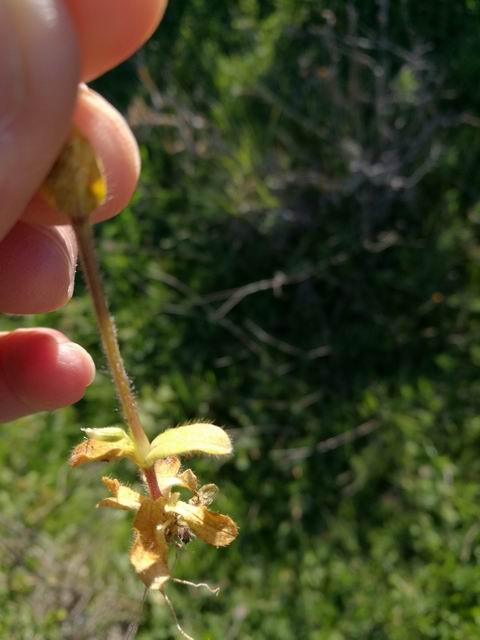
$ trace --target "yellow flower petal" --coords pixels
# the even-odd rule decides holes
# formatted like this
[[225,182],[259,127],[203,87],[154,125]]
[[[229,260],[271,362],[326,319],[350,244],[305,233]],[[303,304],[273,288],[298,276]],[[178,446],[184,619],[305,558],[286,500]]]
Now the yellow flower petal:
[[124,441],[116,442],[109,442],[92,439],[86,439],[75,447],[72,452],[69,461],[70,466],[78,466],[85,463],[95,461],[109,461],[125,457],[129,457],[135,460],[135,452],[134,448],[129,442],[125,443]]
[[41,192],[50,205],[71,219],[80,220],[85,218],[101,204],[106,199],[107,187],[98,160],[90,143],[87,139],[78,129],[74,128],[71,133],[42,187]]
[[199,453],[214,455],[229,455],[232,451],[232,447],[230,439],[224,430],[217,426],[210,424],[202,423],[198,423],[170,429],[162,433],[153,440],[151,444],[150,450],[146,458],[146,464],[152,464],[155,460],[169,456],[175,455]]
[[169,512],[173,512],[181,516],[195,535],[207,543],[218,547],[228,545],[235,539],[238,534],[238,529],[234,521],[228,516],[209,511],[206,507],[188,504],[182,501],[178,501],[173,505],[165,505],[165,511]]
[[158,525],[165,521],[164,500],[153,501],[147,498],[142,504],[135,518],[133,525],[135,532],[135,539],[130,552],[130,560],[135,570],[146,586],[153,590],[161,590],[170,577],[168,565],[168,547],[163,533],[158,530]]
[[137,492],[121,484],[118,480],[103,476],[102,481],[109,491],[112,493],[113,497],[104,498],[98,503],[97,507],[109,507],[123,510],[136,511],[139,509],[142,503],[146,498]]

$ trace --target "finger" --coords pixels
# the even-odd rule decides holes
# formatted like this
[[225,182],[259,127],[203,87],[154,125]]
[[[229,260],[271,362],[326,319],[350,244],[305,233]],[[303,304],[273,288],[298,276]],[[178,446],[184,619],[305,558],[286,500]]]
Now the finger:
[[77,251],[72,230],[66,226],[61,227],[30,225],[19,221],[0,243],[0,312],[6,313],[25,314],[47,312],[66,304],[72,295]]
[[79,77],[79,59],[75,33],[63,0],[3,0],[0,4],[0,239],[6,234],[20,216],[54,161],[69,129],[76,96]]
[[127,58],[146,41],[158,25],[166,9],[167,0],[67,0],[66,2],[76,26],[82,54],[82,79],[87,82],[98,76]]
[[95,370],[93,361],[87,352],[58,332],[44,329],[19,330],[6,334],[0,335],[0,422],[10,421],[22,416],[40,411],[51,410],[74,403],[83,396],[87,387],[94,380]]
[[[79,93],[79,98],[73,121],[88,138],[100,160],[106,178],[108,193],[106,201],[93,215],[94,221],[104,220],[113,216],[127,205],[135,189],[140,170],[140,162],[137,144],[124,118],[111,105],[95,92],[83,86]],[[41,196],[37,194],[29,204],[22,220],[44,224],[66,224],[70,221],[62,214],[51,209]]]

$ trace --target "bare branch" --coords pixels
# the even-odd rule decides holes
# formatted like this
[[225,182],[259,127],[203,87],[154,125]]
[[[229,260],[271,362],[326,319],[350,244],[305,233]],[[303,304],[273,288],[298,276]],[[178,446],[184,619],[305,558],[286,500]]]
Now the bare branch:
[[281,459],[290,463],[295,463],[303,460],[317,453],[325,453],[346,445],[369,435],[381,427],[381,423],[375,420],[369,420],[348,431],[332,437],[311,446],[298,448],[276,449],[272,450],[271,455],[277,459]]

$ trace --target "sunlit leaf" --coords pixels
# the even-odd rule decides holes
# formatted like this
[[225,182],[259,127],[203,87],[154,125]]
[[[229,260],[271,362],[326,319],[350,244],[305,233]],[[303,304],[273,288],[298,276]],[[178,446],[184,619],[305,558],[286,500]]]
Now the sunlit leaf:
[[99,440],[106,442],[119,442],[123,441],[126,442],[131,440],[129,436],[125,430],[119,427],[108,427],[104,428],[85,428],[81,430],[86,434],[88,438]]
[[151,448],[146,458],[146,464],[152,464],[155,460],[169,456],[176,455],[200,453],[212,455],[229,455],[232,451],[232,445],[229,437],[223,429],[215,425],[203,423],[197,423],[167,430],[155,438],[151,444]]

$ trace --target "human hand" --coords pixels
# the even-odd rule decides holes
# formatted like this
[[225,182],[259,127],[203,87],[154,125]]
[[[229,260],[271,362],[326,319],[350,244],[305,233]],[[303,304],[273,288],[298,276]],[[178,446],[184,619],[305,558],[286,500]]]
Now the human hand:
[[[126,205],[135,187],[139,172],[138,150],[129,128],[118,112],[98,95],[79,83],[91,80],[125,59],[148,38],[163,16],[168,0],[0,0],[0,312],[20,314],[45,312],[63,306],[72,296],[76,256],[74,237],[64,218],[49,208],[36,193],[57,156],[73,122],[84,132],[92,144],[104,167],[108,188],[107,201],[93,214],[96,222],[114,215]],[[0,422],[43,410],[51,410],[80,400],[95,374],[95,367],[89,354],[58,331],[40,328],[0,333]]]

